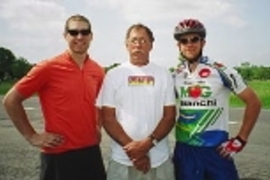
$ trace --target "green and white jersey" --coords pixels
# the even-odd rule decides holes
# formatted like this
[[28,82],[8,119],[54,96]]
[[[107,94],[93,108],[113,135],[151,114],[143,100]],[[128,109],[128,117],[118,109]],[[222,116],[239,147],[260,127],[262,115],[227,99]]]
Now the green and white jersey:
[[176,137],[177,141],[191,145],[198,146],[216,146],[228,138],[229,105],[229,96],[231,91],[237,94],[241,93],[246,87],[246,86],[241,76],[234,69],[225,67],[221,64],[215,62],[211,62],[207,57],[202,57],[194,72],[190,72],[185,60],[176,70],[174,76],[175,87],[178,98],[178,105],[179,113],[175,129]]

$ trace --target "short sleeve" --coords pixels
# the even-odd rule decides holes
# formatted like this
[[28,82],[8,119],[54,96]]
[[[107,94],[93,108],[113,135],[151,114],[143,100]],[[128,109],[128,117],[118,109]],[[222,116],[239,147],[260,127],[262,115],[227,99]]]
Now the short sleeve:
[[174,88],[174,84],[172,75],[168,70],[166,73],[167,79],[166,77],[167,83],[166,91],[165,106],[175,105],[176,101],[175,93]]
[[244,81],[242,77],[238,72],[238,71],[232,68],[225,68],[227,69],[223,70],[231,85],[231,88],[230,88],[234,93],[239,94],[247,87],[245,82]]
[[44,87],[47,82],[49,78],[49,66],[47,61],[43,61],[43,62],[37,64],[20,80],[15,84],[15,88],[26,98],[29,97],[35,93],[40,91],[42,87]]

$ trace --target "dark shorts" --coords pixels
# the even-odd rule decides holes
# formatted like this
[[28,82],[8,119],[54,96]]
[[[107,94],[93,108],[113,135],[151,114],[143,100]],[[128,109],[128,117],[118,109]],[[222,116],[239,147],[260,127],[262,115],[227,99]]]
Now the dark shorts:
[[75,150],[70,151],[58,154],[47,154],[41,153],[41,167],[40,180],[106,180],[106,175],[104,166],[101,154],[100,147],[97,145],[81,149]]
[[176,180],[239,180],[238,174],[233,160],[222,157],[218,152],[216,147],[197,147],[191,146],[177,142],[175,146],[173,161],[174,165]]

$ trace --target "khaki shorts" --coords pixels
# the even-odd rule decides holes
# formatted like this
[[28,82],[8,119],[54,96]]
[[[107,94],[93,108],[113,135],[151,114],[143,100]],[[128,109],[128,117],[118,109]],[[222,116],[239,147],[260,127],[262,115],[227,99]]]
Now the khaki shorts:
[[174,172],[173,165],[170,157],[169,159],[159,166],[155,168],[153,168],[145,174],[144,174],[140,171],[139,171],[135,168],[136,167],[123,165],[113,160],[110,160],[108,165],[107,174],[107,180],[174,180]]

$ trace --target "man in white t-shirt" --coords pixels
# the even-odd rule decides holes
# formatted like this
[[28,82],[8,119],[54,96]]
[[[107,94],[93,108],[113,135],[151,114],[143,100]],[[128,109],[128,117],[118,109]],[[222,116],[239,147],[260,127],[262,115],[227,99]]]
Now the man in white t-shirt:
[[169,71],[149,61],[149,55],[152,48],[154,39],[152,31],[144,25],[140,24],[135,24],[128,29],[126,37],[126,47],[129,53],[129,61],[109,71],[106,75],[97,103],[102,109],[103,126],[112,139],[111,148],[111,158],[108,165],[108,180],[162,179],[167,180],[174,180],[173,166],[170,157],[170,149],[167,135],[174,126],[176,113],[175,110],[175,99],[173,82],[172,77]]

